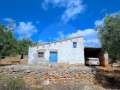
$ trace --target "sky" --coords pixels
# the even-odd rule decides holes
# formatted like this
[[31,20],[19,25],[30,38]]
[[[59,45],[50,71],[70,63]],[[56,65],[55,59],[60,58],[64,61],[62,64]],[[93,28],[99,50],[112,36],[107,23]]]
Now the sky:
[[98,33],[95,29],[97,25],[101,25],[103,22],[105,16],[110,14],[115,13],[120,11],[120,0],[0,0],[0,23],[13,23],[14,21],[14,24],[12,24],[12,28],[14,28],[14,34],[17,39],[28,38],[29,38],[36,42],[44,42],[62,39],[65,38],[80,36],[83,36],[84,40],[84,43],[86,47],[101,47]]

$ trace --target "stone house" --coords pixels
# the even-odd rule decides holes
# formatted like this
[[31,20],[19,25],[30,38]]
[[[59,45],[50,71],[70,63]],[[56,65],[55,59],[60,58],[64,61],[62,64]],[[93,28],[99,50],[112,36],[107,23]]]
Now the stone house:
[[75,37],[73,38],[69,38],[62,40],[57,41],[48,43],[43,43],[43,44],[32,47],[29,47],[28,59],[28,63],[31,64],[37,63],[35,64],[42,63],[60,63],[75,64],[85,64],[84,51],[83,37]]

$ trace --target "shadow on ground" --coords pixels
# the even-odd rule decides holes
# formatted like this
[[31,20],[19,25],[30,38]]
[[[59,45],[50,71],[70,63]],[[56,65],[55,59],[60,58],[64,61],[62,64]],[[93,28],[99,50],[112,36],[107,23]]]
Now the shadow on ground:
[[107,71],[101,70],[96,68],[96,73],[95,77],[98,83],[99,84],[103,86],[103,87],[107,89],[111,89],[116,90],[114,89],[120,90],[120,70],[119,69],[117,70]]

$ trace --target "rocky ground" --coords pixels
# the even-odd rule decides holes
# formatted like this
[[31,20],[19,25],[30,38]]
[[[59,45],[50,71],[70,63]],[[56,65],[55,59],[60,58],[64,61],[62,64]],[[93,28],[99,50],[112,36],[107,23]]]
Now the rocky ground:
[[[119,80],[117,81],[116,82],[114,78],[114,82],[116,86],[112,87],[107,86],[106,84],[109,78],[106,79],[105,74],[106,76],[106,72],[102,72],[101,74],[101,70],[96,68],[97,67],[89,67],[77,65],[58,64],[48,64],[44,65],[18,65],[4,66],[0,67],[0,90],[4,90],[3,89],[7,90],[6,88],[7,86],[6,82],[7,82],[11,80],[11,77],[16,79],[12,79],[15,82],[11,85],[15,87],[15,89],[8,89],[11,90],[119,90],[120,89],[119,85],[120,86]],[[118,73],[114,75],[117,75],[119,77],[120,73]],[[18,82],[22,80],[21,79],[23,80],[21,84]],[[11,83],[11,81],[8,86],[9,88]],[[113,75],[112,78],[110,77],[113,82],[113,77]],[[18,89],[19,85],[19,84],[21,85],[19,89]],[[116,79],[120,79],[120,78],[118,78]],[[18,84],[16,85],[17,82],[18,83]],[[24,86],[23,84],[24,81]],[[6,81],[4,80],[6,79]],[[108,75],[108,72],[107,73]],[[114,76],[115,77],[117,76]],[[7,80],[6,78],[7,77]]]

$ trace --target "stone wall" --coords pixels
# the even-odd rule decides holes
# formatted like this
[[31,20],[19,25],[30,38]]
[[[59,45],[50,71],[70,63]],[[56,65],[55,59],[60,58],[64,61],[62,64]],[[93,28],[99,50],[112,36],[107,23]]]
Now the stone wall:
[[[54,64],[50,65],[51,64],[45,65],[40,64],[42,65],[15,65],[0,67],[0,75],[4,76],[5,74],[10,75],[15,77],[19,76],[24,79],[25,83],[29,86],[33,88],[33,87],[36,88],[36,87],[39,88],[34,90],[107,90],[102,87],[98,85],[98,83],[96,79],[96,69],[94,68],[88,67],[77,65],[58,64]],[[40,89],[42,87],[46,88],[48,89]],[[87,89],[84,88],[88,87],[87,88]],[[97,76],[99,77],[98,74]],[[68,88],[69,86],[69,89]],[[73,89],[70,89],[71,88]],[[74,89],[75,88],[77,89]]]
[[[76,66],[78,65],[74,66],[75,65],[71,66],[73,65],[69,66],[64,66],[64,67],[61,65],[52,65],[54,66],[46,65],[37,65],[33,66],[27,65],[14,65],[10,66],[2,67],[0,69],[0,73],[9,74],[16,75],[16,74],[24,76],[27,76],[25,77],[26,79],[30,78],[28,79],[32,78],[30,79],[34,78],[30,76],[40,76],[42,78],[43,82],[44,85],[47,80],[49,85],[49,83],[55,83],[53,84],[60,82],[58,83],[63,82],[65,83],[70,82],[85,81],[86,83],[89,82],[87,83],[92,82],[90,83],[94,82],[95,78],[95,72],[90,68],[83,66]],[[36,78],[37,80],[37,77]]]
[[27,64],[28,58],[29,57],[25,56],[24,59],[20,59],[20,56],[14,56],[16,57],[9,56],[11,57],[5,57],[4,59],[0,59],[0,65],[5,65],[18,64]]
[[104,53],[102,51],[99,55],[100,63],[101,66],[108,67],[109,65],[109,58],[108,53]]

